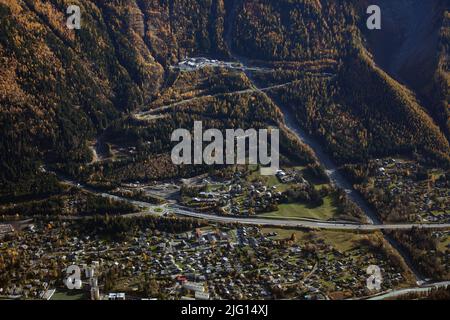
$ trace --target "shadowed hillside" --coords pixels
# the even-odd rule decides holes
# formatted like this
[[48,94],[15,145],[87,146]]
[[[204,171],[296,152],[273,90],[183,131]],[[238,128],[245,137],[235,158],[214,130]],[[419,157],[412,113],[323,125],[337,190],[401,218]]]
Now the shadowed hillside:
[[442,78],[441,72],[448,72],[443,65],[443,59],[448,59],[448,53],[444,52],[446,45],[448,48],[448,42],[445,19],[445,11],[449,9],[447,1],[437,0],[398,0],[394,1],[386,0],[376,0],[369,3],[379,5],[382,9],[382,30],[366,32],[370,48],[378,65],[397,80],[405,84],[418,94],[423,103],[448,135],[449,127],[447,123],[449,115],[448,100],[446,104],[439,100],[438,95],[444,101],[448,95],[448,88],[442,87]]
[[[412,95],[371,64],[370,57],[363,56],[362,37],[359,27],[366,14],[359,1],[289,0],[272,1],[264,0],[229,1],[219,0],[79,0],[83,15],[82,30],[67,30],[65,12],[71,0],[0,0],[0,151],[0,188],[7,194],[34,193],[54,191],[39,166],[45,164],[61,164],[72,173],[80,171],[93,159],[88,143],[135,110],[152,103],[166,90],[174,76],[170,67],[186,56],[207,55],[217,57],[227,56],[227,46],[224,41],[225,25],[231,25],[232,44],[236,52],[245,57],[273,66],[278,72],[268,75],[267,81],[295,80],[291,89],[279,94],[296,112],[305,129],[320,137],[330,153],[339,161],[361,161],[373,156],[397,154],[421,154],[444,165],[448,164],[448,143]],[[370,39],[379,65],[395,76],[416,80],[415,86],[423,87],[431,76],[437,78],[423,93],[435,91],[441,93],[431,105],[442,111],[446,96],[446,43],[437,31],[441,25],[439,1],[406,1],[385,2],[389,12],[402,8],[407,14],[397,19],[407,26],[418,19],[422,21],[411,33],[407,27],[400,27],[401,41],[392,37],[399,32],[391,26],[386,28],[388,42],[384,48],[374,39]],[[314,77],[304,84],[305,66],[312,71],[333,75],[330,84]],[[235,21],[228,21],[232,5],[239,5]],[[423,61],[438,53],[438,39],[441,44],[441,58]],[[397,18],[387,13],[387,26]],[[415,46],[414,37],[428,42]],[[446,113],[441,111],[439,119],[446,120]],[[437,64],[444,71],[434,73]],[[185,113],[187,123],[193,117]],[[384,95],[378,99],[373,99],[374,94]],[[352,72],[354,66],[362,73]]]
[[39,176],[38,165],[47,162],[63,162],[75,168],[89,162],[91,157],[87,141],[93,139],[96,135],[125,114],[152,101],[164,84],[166,72],[170,64],[176,62],[178,57],[203,52],[220,51],[217,37],[208,33],[216,27],[210,14],[221,7],[213,7],[211,1],[207,6],[195,1],[138,1],[130,0],[94,1],[88,0],[78,1],[82,12],[82,30],[67,30],[65,10],[74,1],[62,0],[0,0],[0,128],[0,188],[14,192],[23,187],[23,192],[36,192],[48,183],[32,182]]

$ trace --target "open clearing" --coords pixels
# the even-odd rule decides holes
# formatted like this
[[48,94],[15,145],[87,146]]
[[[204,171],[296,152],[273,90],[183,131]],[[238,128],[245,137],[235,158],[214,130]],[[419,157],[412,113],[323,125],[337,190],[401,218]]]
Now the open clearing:
[[318,207],[312,207],[308,205],[304,204],[297,203],[289,204],[280,204],[277,211],[272,212],[259,215],[257,216],[266,218],[289,219],[312,219],[328,221],[334,218],[337,210],[332,204],[333,200],[329,196],[324,198],[324,204]]

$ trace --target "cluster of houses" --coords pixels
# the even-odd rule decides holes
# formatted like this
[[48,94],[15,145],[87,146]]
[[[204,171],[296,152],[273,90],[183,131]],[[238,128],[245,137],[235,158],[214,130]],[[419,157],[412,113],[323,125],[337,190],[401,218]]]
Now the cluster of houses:
[[[233,179],[217,184],[221,186],[212,191],[206,192],[200,192],[195,196],[190,199],[189,206],[194,207],[198,210],[215,212],[223,215],[242,216],[247,216],[267,212],[275,211],[278,205],[283,201],[284,197],[283,193],[279,191],[278,185],[274,185],[270,187],[259,181],[250,182],[245,179],[240,172],[235,172]],[[310,185],[297,170],[293,169],[288,170],[278,170],[276,176],[281,185],[285,184]]]
[[443,262],[447,269],[450,268],[450,231],[434,231],[432,235],[435,240],[436,240],[438,244],[437,249],[443,252],[442,258],[443,256]]
[[182,276],[180,276],[176,278],[176,279],[178,283],[179,292],[186,294],[181,297],[181,300],[210,300],[210,294],[206,291],[206,287],[204,283],[188,281],[186,277]]
[[196,58],[188,58],[179,62],[175,68],[184,71],[192,71],[208,67],[219,67],[235,69],[241,69],[242,65],[238,63],[232,62],[226,62],[213,59],[209,59],[204,57],[198,57]]
[[418,220],[424,222],[438,222],[442,223],[450,221],[450,187],[448,181],[444,178],[431,179],[431,177],[425,177],[417,178],[420,168],[416,162],[392,159],[378,159],[374,161],[377,169],[377,174],[374,178],[374,187],[385,191],[395,198],[404,197],[408,196],[408,203],[410,207],[412,206],[415,211],[410,213],[415,215]]
[[[301,245],[293,243],[283,247],[284,242],[275,238],[276,233],[265,233],[258,227],[217,228],[209,227],[179,234],[155,233],[149,229],[135,231],[127,241],[104,240],[84,234],[70,235],[69,221],[49,224],[38,224],[35,229],[23,231],[12,240],[0,243],[0,251],[15,249],[21,267],[5,270],[11,283],[0,290],[0,295],[34,298],[40,298],[51,289],[64,287],[65,270],[71,265],[85,266],[96,262],[103,274],[109,270],[115,270],[123,279],[131,279],[129,291],[136,297],[142,279],[148,275],[161,283],[160,293],[171,299],[274,299],[293,286],[297,288],[295,298],[308,299],[325,298],[330,291],[327,281],[333,283],[335,291],[348,290],[354,296],[367,294],[365,286],[367,276],[364,269],[369,261],[388,271],[383,285],[388,288],[402,282],[402,276],[383,259],[361,249],[355,252],[342,253],[322,243],[317,242],[317,251],[312,254]],[[125,295],[105,291],[102,299],[125,299]],[[100,276],[96,291],[91,293],[95,298],[100,296],[98,290],[103,290]]]
[[285,184],[294,183],[308,184],[308,183],[304,178],[297,170],[291,169],[286,171],[284,170],[278,170],[276,173],[277,178],[281,181],[280,182]]
[[275,186],[269,188],[258,182],[247,186],[239,181],[229,183],[225,189],[209,192],[201,192],[196,196],[192,198],[191,206],[198,208],[200,206],[213,211],[217,208],[220,208],[220,213],[224,215],[252,215],[258,212],[263,212],[269,205],[279,203],[283,194],[277,191],[277,187]]
[[14,228],[11,224],[0,224],[0,239],[9,234],[10,234],[14,233],[15,229]]
[[[200,192],[195,196],[191,198],[190,206],[200,209],[217,212],[223,215],[244,216],[254,215],[258,213],[274,211],[277,205],[281,203],[283,199],[283,194],[278,189],[276,185],[270,187],[259,181],[253,182],[249,182],[244,179],[239,172],[236,172],[233,179],[222,183],[220,187],[213,191],[205,192]],[[276,176],[281,184],[291,184],[291,183],[308,185],[309,183],[295,170],[278,170]]]

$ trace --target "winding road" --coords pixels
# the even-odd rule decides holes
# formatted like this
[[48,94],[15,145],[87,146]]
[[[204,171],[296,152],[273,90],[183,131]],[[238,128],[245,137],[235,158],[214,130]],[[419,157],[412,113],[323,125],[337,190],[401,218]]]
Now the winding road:
[[366,298],[368,300],[381,300],[392,299],[403,296],[411,294],[424,294],[429,292],[435,289],[450,288],[450,281],[444,281],[440,282],[429,284],[424,285],[420,287],[393,290],[379,294]]
[[[434,229],[450,229],[450,224],[358,224],[339,222],[325,222],[305,220],[291,220],[269,219],[252,218],[230,217],[226,217],[202,213],[197,213],[176,204],[154,205],[143,201],[139,201],[99,191],[93,188],[63,177],[53,172],[62,182],[100,196],[116,200],[125,201],[140,208],[140,212],[123,215],[120,217],[129,218],[152,216],[161,217],[171,213],[186,217],[206,220],[219,223],[254,225],[263,226],[290,227],[298,227],[333,230],[369,231],[382,230],[408,230],[413,228]],[[378,300],[389,299],[413,293],[425,293],[436,288],[447,288],[450,284],[450,282],[445,282],[427,283],[416,275],[417,279],[418,287],[414,288],[393,290],[365,298],[372,300]],[[66,216],[63,219],[73,220],[84,219],[87,217],[73,216]]]
[[[277,103],[268,95],[262,91],[261,92],[280,109],[284,116],[284,125],[301,141],[310,147],[314,152],[319,162],[323,165],[330,180],[334,186],[344,190],[348,196],[350,200],[358,206],[366,216],[369,225],[340,225],[340,229],[361,230],[404,230],[419,227],[423,227],[424,225],[405,224],[393,225],[384,225],[377,215],[367,202],[353,187],[351,183],[338,171],[338,167],[324,151],[320,143],[314,138],[306,133],[300,126],[293,115],[291,106],[287,106],[282,104]],[[227,45],[230,56],[235,60],[243,65],[249,66],[250,64],[247,58],[239,56],[233,52],[232,39],[232,29],[239,9],[242,4],[241,0],[233,1],[233,6],[228,17],[227,29],[225,32],[225,41]],[[403,250],[401,245],[391,236],[383,231],[384,238],[398,253],[415,277],[418,285],[422,285],[426,281],[414,264],[408,254]],[[258,84],[253,80],[251,72],[244,71],[254,87],[258,89]],[[322,222],[317,222],[316,227],[325,228],[330,226],[324,226]],[[448,224],[441,224],[442,228],[448,228]],[[294,223],[290,220],[289,223]]]
[[255,225],[275,226],[286,227],[295,227],[316,228],[325,229],[348,230],[375,231],[373,230],[409,230],[414,228],[433,229],[445,229],[450,228],[450,224],[378,224],[363,224],[339,222],[325,222],[319,221],[294,219],[296,220],[284,219],[250,218],[239,217],[231,216],[233,217],[220,216],[209,214],[193,212],[187,208],[175,205],[169,206],[170,210],[179,215],[219,222],[224,223],[235,223]]
[[[323,166],[331,182],[334,186],[344,190],[348,196],[365,214],[369,223],[372,224],[381,225],[382,223],[376,214],[358,192],[353,188],[351,183],[339,172],[337,166],[327,154],[326,154],[321,145],[317,140],[309,135],[301,128],[292,112],[291,108],[275,102],[271,97],[266,94],[264,89],[259,89],[257,83],[254,81],[250,72],[245,72],[255,89],[262,93],[280,109],[284,116],[285,124],[286,128],[290,131],[303,143],[309,146],[314,152],[318,160]],[[229,27],[225,34],[226,41],[231,57],[243,65],[248,64],[248,59],[235,54],[232,49],[232,43],[231,39],[232,35],[231,26],[234,24],[229,22],[228,27]],[[230,21],[234,21],[238,9],[239,1],[234,2],[234,7],[230,15]]]
[[[139,213],[128,214],[123,216],[129,218],[149,215],[162,216],[168,213],[173,213],[180,216],[202,219],[214,222],[222,223],[285,227],[297,227],[327,229],[363,231],[409,230],[414,228],[425,229],[439,229],[446,230],[450,229],[450,224],[416,224],[412,223],[398,224],[384,224],[362,196],[355,190],[350,182],[339,172],[338,167],[326,153],[320,143],[301,128],[291,108],[277,103],[266,93],[271,90],[289,85],[296,81],[283,84],[260,88],[252,78],[252,72],[254,68],[250,66],[246,58],[233,53],[231,49],[231,28],[227,28],[225,36],[231,57],[243,66],[242,69],[252,83],[252,88],[234,92],[198,97],[178,102],[152,110],[135,114],[136,117],[154,117],[151,119],[159,119],[162,115],[157,113],[162,113],[172,108],[183,105],[198,99],[209,98],[231,94],[241,94],[259,92],[263,94],[276,105],[277,105],[284,115],[284,126],[290,131],[302,142],[310,147],[314,152],[318,160],[323,166],[333,185],[345,191],[349,198],[353,202],[364,212],[368,223],[333,222],[293,219],[278,219],[235,217],[220,216],[203,213],[199,213],[173,203],[162,206],[156,206],[151,204],[101,192],[73,181],[60,177],[64,182],[95,194],[117,200],[125,201],[142,209]],[[411,293],[423,293],[435,288],[449,287],[450,282],[444,282],[422,285],[424,281],[407,256],[399,247],[398,243],[385,234],[386,240],[395,248],[414,274],[420,287],[396,290],[370,297],[370,299],[388,299]],[[229,21],[234,21],[236,7],[235,9],[230,14]],[[158,212],[157,208],[163,208],[162,212]]]
[[221,93],[216,94],[212,95],[206,95],[183,100],[166,105],[153,109],[146,111],[142,111],[134,114],[134,117],[139,119],[140,118],[148,117],[149,120],[159,119],[165,116],[161,113],[179,106],[186,105],[194,101],[203,99],[212,98],[230,95],[234,95],[247,94],[257,92],[264,92],[269,91],[274,89],[278,89],[292,84],[297,81],[291,81],[291,82],[275,85],[263,88],[250,88],[237,91]]
[[[121,217],[130,218],[149,215],[158,216],[163,216],[168,213],[173,213],[182,216],[222,223],[238,223],[242,224],[287,227],[298,227],[326,229],[371,231],[378,230],[408,230],[413,228],[434,229],[450,229],[450,224],[362,224],[346,222],[330,222],[309,220],[293,219],[281,219],[253,218],[230,216],[221,216],[204,213],[195,212],[185,207],[172,203],[164,205],[156,205],[146,202],[115,195],[100,191],[57,174],[53,172],[58,177],[61,182],[99,196],[118,201],[124,201],[141,209],[140,212],[122,215]],[[71,217],[74,218],[82,218],[80,217]]]

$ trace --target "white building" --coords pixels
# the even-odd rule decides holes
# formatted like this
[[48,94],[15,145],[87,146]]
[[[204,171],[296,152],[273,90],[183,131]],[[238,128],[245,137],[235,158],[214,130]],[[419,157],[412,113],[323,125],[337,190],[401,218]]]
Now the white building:
[[202,292],[198,291],[196,291],[195,294],[195,299],[198,300],[209,300],[210,298],[210,297],[209,293]]
[[100,300],[100,295],[99,288],[98,286],[96,287],[92,287],[90,291],[91,293],[91,300]]
[[183,284],[183,288],[184,288],[191,291],[198,292],[203,292],[205,291],[205,287],[203,283],[201,283],[187,282]]

